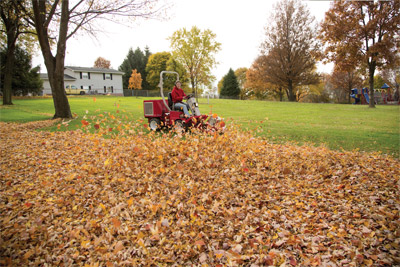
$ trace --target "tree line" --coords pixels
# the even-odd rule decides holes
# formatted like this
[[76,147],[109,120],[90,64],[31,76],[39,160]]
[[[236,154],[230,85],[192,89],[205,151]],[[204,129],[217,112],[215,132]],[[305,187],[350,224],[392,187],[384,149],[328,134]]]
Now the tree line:
[[[269,99],[296,101],[305,101],[326,102],[332,98],[337,102],[350,102],[350,93],[352,88],[364,86],[371,88],[376,88],[377,80],[384,80],[391,85],[395,92],[395,99],[399,100],[400,68],[400,1],[334,1],[326,14],[323,22],[318,26],[306,6],[297,0],[282,0],[276,4],[267,25],[265,39],[261,46],[260,54],[255,60],[242,79],[241,93],[236,93],[236,97],[244,98]],[[325,74],[317,73],[317,61],[334,62],[334,69],[332,74]],[[221,95],[227,94],[223,91],[223,81],[219,81],[219,88]],[[370,98],[374,99],[373,90],[370,90]],[[374,107],[374,101],[369,102],[370,107]],[[376,70],[381,71],[377,76]]]
[[[299,0],[282,0],[276,4],[267,24],[265,39],[261,46],[260,54],[249,69],[230,70],[219,83],[220,96],[244,98],[273,98],[281,100],[299,101],[314,94],[323,98],[322,93],[326,83],[331,83],[331,88],[340,87],[338,82],[348,78],[347,89],[362,76],[367,77],[369,87],[374,89],[374,77],[377,70],[394,82],[398,92],[400,33],[400,1],[333,1],[321,25],[317,25],[306,6]],[[96,33],[95,21],[112,19],[123,22],[136,17],[147,18],[160,17],[168,8],[157,0],[142,0],[116,1],[112,0],[71,2],[67,0],[9,0],[0,2],[0,14],[2,22],[0,34],[6,52],[3,88],[3,104],[12,104],[11,96],[12,78],[17,42],[33,38],[30,43],[38,44],[42,53],[50,82],[55,110],[54,118],[68,118],[72,116],[64,88],[64,66],[67,40],[79,32]],[[202,30],[194,26],[192,29],[181,28],[170,37],[171,51],[151,55],[150,51],[131,50],[119,69],[124,72],[124,87],[128,87],[134,68],[142,80],[141,88],[150,88],[154,82],[157,68],[174,69],[182,72],[182,80],[190,85],[195,94],[201,86],[208,86],[216,80],[211,71],[216,64],[215,55],[221,48],[221,44],[217,42],[215,34],[210,30]],[[335,66],[334,72],[330,78],[317,73],[316,65],[318,61],[334,62]],[[374,102],[370,100],[370,106],[374,107]],[[373,89],[370,97],[373,99]]]

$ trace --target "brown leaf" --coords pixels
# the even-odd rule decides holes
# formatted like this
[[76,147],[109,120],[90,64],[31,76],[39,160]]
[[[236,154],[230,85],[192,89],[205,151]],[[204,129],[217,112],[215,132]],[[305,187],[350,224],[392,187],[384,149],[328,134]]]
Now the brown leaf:
[[118,241],[115,246],[113,253],[116,254],[122,250],[123,248],[124,250],[124,246],[122,241]]

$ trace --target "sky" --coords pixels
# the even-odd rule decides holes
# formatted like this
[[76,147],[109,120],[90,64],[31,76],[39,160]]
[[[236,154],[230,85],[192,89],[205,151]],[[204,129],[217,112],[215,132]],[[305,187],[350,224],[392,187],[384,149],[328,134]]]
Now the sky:
[[[235,70],[242,67],[249,68],[260,53],[260,46],[264,39],[266,26],[274,5],[279,0],[170,0],[174,5],[167,11],[169,20],[139,20],[127,26],[120,25],[111,22],[102,24],[103,32],[96,33],[96,39],[88,35],[80,34],[68,40],[65,66],[91,67],[99,56],[111,61],[112,69],[118,69],[127,55],[130,48],[134,50],[138,47],[143,51],[147,45],[152,53],[171,51],[170,43],[167,39],[176,31],[183,28],[190,29],[194,25],[202,30],[209,29],[216,34],[216,41],[221,43],[221,50],[216,54],[216,59],[219,64],[212,70],[212,74],[217,78],[216,84],[231,68]],[[301,0],[307,6],[317,22],[322,21],[325,13],[329,8],[331,1]],[[39,53],[33,59],[33,66],[41,65],[41,72],[47,72],[41,54]],[[318,71],[329,72],[333,66],[318,64]]]

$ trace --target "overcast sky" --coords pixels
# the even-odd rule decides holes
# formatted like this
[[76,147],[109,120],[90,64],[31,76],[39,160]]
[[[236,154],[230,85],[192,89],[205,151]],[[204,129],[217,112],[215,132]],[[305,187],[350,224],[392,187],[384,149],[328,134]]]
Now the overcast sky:
[[[68,40],[67,45],[66,66],[92,67],[96,59],[100,56],[111,61],[112,68],[117,69],[122,63],[131,47],[135,50],[138,46],[142,51],[147,45],[153,53],[170,51],[170,44],[167,38],[171,36],[175,31],[184,27],[189,30],[194,25],[202,29],[209,29],[216,34],[216,40],[221,43],[221,51],[217,54],[216,58],[219,63],[213,72],[218,81],[228,72],[229,68],[236,69],[242,67],[249,68],[259,53],[259,48],[265,34],[264,28],[277,0],[170,0],[175,4],[168,12],[170,19],[166,21],[152,20],[142,20],[128,27],[123,26],[112,23],[106,24],[103,28],[105,32],[97,34],[97,40],[88,36],[80,35]],[[330,1],[302,0],[307,5],[318,22],[323,20],[325,12],[329,9]],[[47,72],[41,54],[33,58],[33,66],[41,64],[41,72]],[[329,72],[331,67],[320,64],[319,70]]]

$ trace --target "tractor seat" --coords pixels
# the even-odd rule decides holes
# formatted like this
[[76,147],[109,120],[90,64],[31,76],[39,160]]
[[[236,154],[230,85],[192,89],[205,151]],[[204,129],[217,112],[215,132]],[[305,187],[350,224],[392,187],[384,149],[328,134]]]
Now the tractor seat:
[[168,95],[168,104],[171,110],[180,111],[181,111],[181,109],[177,107],[176,109],[172,100],[171,92],[169,92]]

